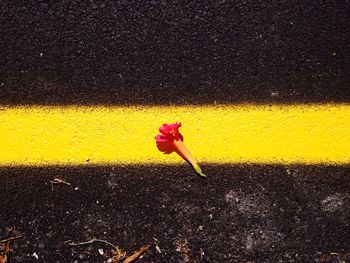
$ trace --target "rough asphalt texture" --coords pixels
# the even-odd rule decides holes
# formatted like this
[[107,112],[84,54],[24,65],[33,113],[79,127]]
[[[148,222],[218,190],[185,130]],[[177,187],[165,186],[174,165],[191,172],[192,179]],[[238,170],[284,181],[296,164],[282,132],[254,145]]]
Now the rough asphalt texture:
[[[12,242],[12,248],[16,253],[18,262],[102,262],[107,259],[99,254],[98,249],[102,248],[110,256],[111,247],[100,243],[71,248],[66,241],[79,242],[97,238],[111,242],[130,253],[145,244],[151,244],[152,248],[140,262],[341,262],[350,260],[350,167],[314,166],[277,166],[233,165],[219,166],[203,165],[204,171],[210,176],[206,179],[200,178],[187,166],[121,166],[61,168],[8,168],[0,170],[1,192],[0,237],[23,235],[22,239]],[[61,178],[72,185],[50,185],[50,179]],[[39,260],[34,259],[33,252],[38,255]],[[161,253],[157,252],[155,245],[160,247]]]
[[0,7],[0,104],[185,104],[259,102],[272,103],[321,102],[350,102],[350,6],[348,1],[224,1],[166,1],[162,0],[142,1],[79,1],[30,1],[2,0]]

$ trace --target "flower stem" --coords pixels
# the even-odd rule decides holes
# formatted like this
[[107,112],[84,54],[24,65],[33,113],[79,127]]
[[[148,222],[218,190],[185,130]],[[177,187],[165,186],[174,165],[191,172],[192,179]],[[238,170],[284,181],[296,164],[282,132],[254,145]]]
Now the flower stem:
[[204,175],[201,169],[186,146],[185,146],[181,140],[174,140],[175,151],[185,160],[190,163],[197,174],[203,177],[206,177],[205,173]]

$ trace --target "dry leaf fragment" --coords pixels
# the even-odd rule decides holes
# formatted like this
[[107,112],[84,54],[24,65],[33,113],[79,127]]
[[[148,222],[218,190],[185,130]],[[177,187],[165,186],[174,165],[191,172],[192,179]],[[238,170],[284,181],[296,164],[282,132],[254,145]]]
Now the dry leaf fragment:
[[9,242],[5,242],[1,244],[0,257],[0,263],[6,263],[10,262],[10,255],[11,251],[10,249]]
[[112,255],[112,257],[108,260],[113,263],[117,263],[122,262],[120,261],[126,257],[126,252],[124,250],[120,249],[117,246],[117,249],[113,250]]
[[10,249],[10,241],[13,241],[21,238],[24,236],[16,236],[1,240],[0,241],[0,263],[7,263],[12,262],[13,256],[14,251]]

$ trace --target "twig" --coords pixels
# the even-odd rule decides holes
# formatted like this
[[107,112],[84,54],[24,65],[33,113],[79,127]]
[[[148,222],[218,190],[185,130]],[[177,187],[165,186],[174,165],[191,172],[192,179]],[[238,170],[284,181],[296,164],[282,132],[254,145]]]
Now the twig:
[[151,246],[149,245],[145,245],[143,246],[137,251],[133,254],[125,259],[123,263],[129,263],[133,262],[139,258],[142,254],[149,250]]
[[70,186],[71,184],[70,183],[58,178],[54,178],[53,180],[50,180],[50,183],[53,184],[64,184]]
[[118,250],[118,247],[107,241],[99,239],[91,239],[91,240],[83,242],[75,243],[73,242],[69,243],[69,246],[80,246],[85,245],[92,244],[96,242],[99,242],[107,244],[111,246],[117,250]]
[[0,243],[3,243],[15,240],[22,238],[24,237],[22,236],[14,236],[16,237],[11,237],[6,239],[0,240]]

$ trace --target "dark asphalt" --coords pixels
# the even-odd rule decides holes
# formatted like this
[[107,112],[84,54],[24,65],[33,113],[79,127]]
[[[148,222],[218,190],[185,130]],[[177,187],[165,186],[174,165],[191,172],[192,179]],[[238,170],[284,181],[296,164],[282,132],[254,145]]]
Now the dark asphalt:
[[186,104],[259,102],[270,103],[325,102],[350,102],[350,7],[348,1],[209,1],[166,1],[162,0],[144,1],[62,1],[28,1],[2,0],[0,7],[0,104]]
[[[141,262],[344,262],[350,261],[350,166],[283,166],[231,165],[219,166],[203,165],[204,171],[210,176],[206,180],[194,175],[189,166],[140,166],[98,167],[2,168],[0,172],[1,190],[0,239],[23,234],[22,239],[12,242],[12,248],[15,252],[18,262],[103,262],[104,258],[97,250],[103,248],[105,253],[110,253],[110,246],[97,244],[71,248],[64,241],[71,240],[75,242],[86,241],[94,237],[109,241],[130,253],[148,242],[152,247]],[[65,180],[72,185],[51,185],[49,181],[55,177]],[[156,243],[163,253],[156,252]],[[33,252],[39,256],[37,261],[33,256]]]

